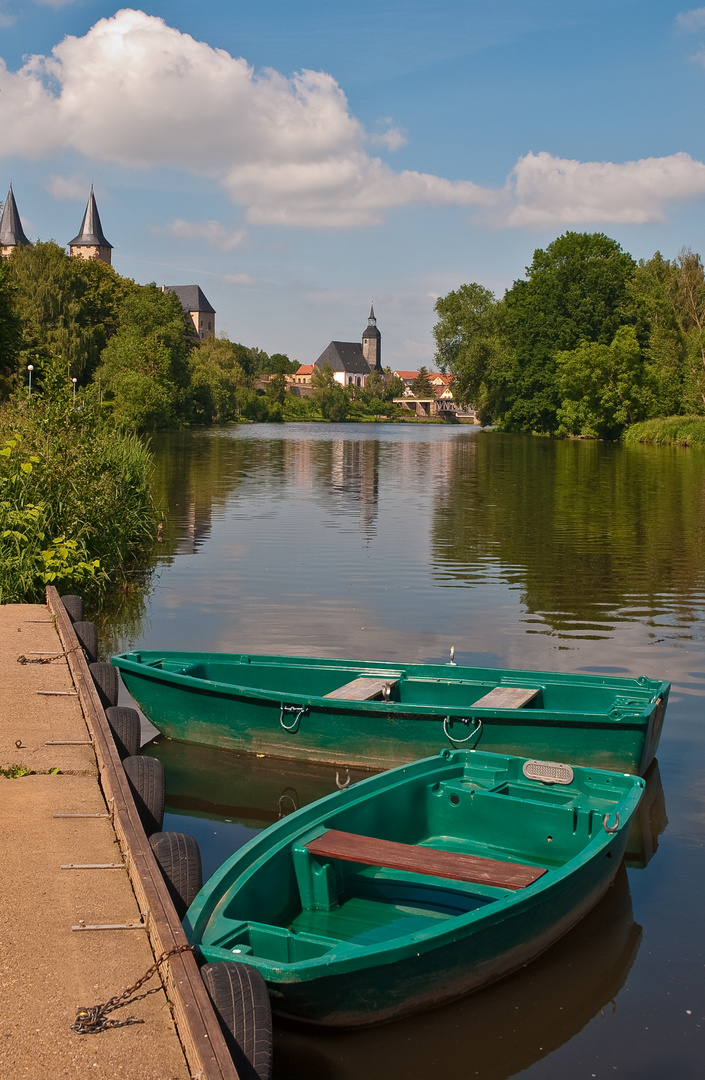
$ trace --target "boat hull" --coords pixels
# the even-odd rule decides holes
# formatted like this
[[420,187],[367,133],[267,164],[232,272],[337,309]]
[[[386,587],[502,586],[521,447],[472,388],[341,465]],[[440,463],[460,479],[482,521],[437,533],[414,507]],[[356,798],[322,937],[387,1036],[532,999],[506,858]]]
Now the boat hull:
[[[518,758],[464,751],[444,752],[440,755],[372,778],[294,813],[242,848],[208,882],[188,912],[184,927],[206,961],[240,960],[257,966],[267,983],[274,1011],[281,1016],[315,1025],[353,1027],[386,1021],[442,1004],[495,981],[533,960],[572,928],[601,898],[615,877],[626,847],[629,821],[638,804],[645,782],[635,777],[582,770],[576,784],[560,789],[523,780]],[[541,876],[524,887],[500,887],[496,881],[471,884],[396,869],[377,852],[374,867],[316,857],[315,834],[341,828],[394,840],[422,835],[416,850],[427,856],[429,844],[484,853],[541,868]],[[603,827],[604,812],[613,821],[616,809],[622,818],[611,833]]]
[[[287,657],[255,657],[221,654],[136,652],[112,658],[131,694],[152,723],[168,738],[286,759],[301,759],[368,769],[384,769],[436,753],[445,746],[475,748],[492,752],[535,756],[643,774],[656,753],[670,685],[652,680],[432,665],[365,664],[358,661]],[[395,683],[392,700],[340,700],[325,696],[338,684],[368,671]],[[537,699],[522,708],[475,707],[474,702],[495,686],[534,686]]]

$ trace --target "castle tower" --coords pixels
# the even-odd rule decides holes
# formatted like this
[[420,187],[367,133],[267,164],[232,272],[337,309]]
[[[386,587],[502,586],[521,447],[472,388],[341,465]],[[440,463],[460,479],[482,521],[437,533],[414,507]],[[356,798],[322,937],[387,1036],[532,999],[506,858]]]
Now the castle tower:
[[381,334],[377,327],[373,304],[372,304],[368,320],[368,324],[362,336],[362,350],[364,358],[367,362],[371,370],[376,370],[380,373],[383,373],[381,362]]
[[22,227],[13,192],[11,183],[0,221],[0,256],[5,257],[10,256],[17,246],[26,246],[31,243],[26,236]]
[[104,236],[92,185],[89,198],[79,234],[69,242],[69,254],[86,260],[97,259],[111,265],[111,254],[112,246]]

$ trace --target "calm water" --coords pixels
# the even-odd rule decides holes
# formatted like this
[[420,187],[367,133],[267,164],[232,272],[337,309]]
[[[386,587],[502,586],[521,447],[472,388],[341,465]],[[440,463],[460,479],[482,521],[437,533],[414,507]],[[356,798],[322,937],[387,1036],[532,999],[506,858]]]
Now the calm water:
[[[594,913],[539,961],[481,994],[409,1021],[353,1034],[311,1034],[298,1029],[276,1029],[275,1080],[376,1080],[425,1076],[498,1080],[520,1074],[533,1080],[701,1078],[705,1072],[705,935],[703,931],[705,775],[705,455],[690,451],[551,441],[486,433],[465,427],[261,425],[162,436],[155,444],[158,491],[169,521],[146,597],[114,615],[104,634],[105,651],[138,647],[288,653],[445,662],[453,644],[458,662],[647,675],[672,680],[674,687],[648,797],[617,884]],[[166,761],[169,827],[192,832],[201,844],[207,873],[257,829],[335,786],[334,770],[243,758],[156,740],[154,751]]]

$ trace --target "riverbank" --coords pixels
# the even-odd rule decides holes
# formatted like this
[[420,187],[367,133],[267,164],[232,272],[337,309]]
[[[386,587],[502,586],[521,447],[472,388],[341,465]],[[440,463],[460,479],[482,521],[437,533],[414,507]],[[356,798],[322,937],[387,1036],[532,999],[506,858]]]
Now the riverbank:
[[663,419],[654,419],[635,424],[628,428],[624,435],[624,443],[644,443],[662,446],[677,446],[686,447],[705,446],[705,417],[699,416],[677,416]]

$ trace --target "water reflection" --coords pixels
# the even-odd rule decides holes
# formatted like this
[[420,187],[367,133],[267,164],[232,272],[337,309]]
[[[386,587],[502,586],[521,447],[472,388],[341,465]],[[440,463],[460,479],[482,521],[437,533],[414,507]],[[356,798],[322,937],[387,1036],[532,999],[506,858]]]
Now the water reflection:
[[354,1032],[310,1031],[279,1025],[275,1032],[275,1080],[361,1080],[387,1080],[391,1077],[437,1076],[449,1080],[466,1080],[470,1076],[485,1080],[505,1080],[548,1055],[579,1032],[602,1008],[611,1011],[638,952],[642,930],[634,920],[626,872],[623,867],[603,900],[574,930],[534,963],[492,987],[437,1010],[388,1025]]

